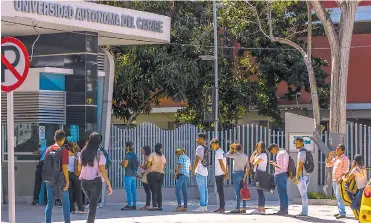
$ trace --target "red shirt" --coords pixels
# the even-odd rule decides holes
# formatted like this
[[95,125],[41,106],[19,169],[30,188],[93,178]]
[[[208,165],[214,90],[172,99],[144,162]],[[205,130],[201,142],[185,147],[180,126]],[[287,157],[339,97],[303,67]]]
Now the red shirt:
[[[69,157],[68,150],[66,148],[62,148],[61,155],[61,164],[64,165],[68,165],[69,163]],[[46,157],[49,153],[49,150],[52,149],[54,151],[58,150],[61,147],[57,144],[55,144],[51,146],[46,150],[45,155]]]

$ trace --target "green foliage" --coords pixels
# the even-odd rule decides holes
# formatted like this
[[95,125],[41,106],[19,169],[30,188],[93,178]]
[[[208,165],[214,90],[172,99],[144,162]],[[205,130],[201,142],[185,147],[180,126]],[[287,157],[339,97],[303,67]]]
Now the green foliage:
[[327,196],[322,193],[314,192],[308,192],[308,199],[332,199],[332,200],[336,199],[335,195]]
[[[158,105],[161,98],[169,98],[175,101],[186,101],[188,106],[178,111],[174,118],[178,121],[183,121],[197,125],[203,128],[211,128],[212,124],[203,121],[205,89],[214,85],[214,61],[202,61],[199,55],[213,55],[213,49],[212,2],[204,1],[175,1],[173,7],[169,1],[108,1],[101,3],[132,9],[150,12],[171,17],[171,44],[159,45],[125,46],[110,47],[111,52],[115,55],[116,63],[115,83],[113,101],[113,110],[115,115],[130,124],[136,116],[143,113],[148,114],[151,110],[153,105]],[[302,89],[309,91],[309,86],[307,72],[301,56],[298,52],[289,47],[272,42],[263,35],[257,26],[252,9],[245,2],[231,1],[226,1],[224,9],[218,9],[218,22],[220,30],[219,37],[225,39],[227,43],[221,47],[230,46],[237,40],[244,47],[257,49],[239,50],[240,59],[234,60],[228,53],[228,49],[219,48],[219,117],[222,128],[228,128],[236,120],[243,117],[248,113],[251,106],[257,107],[260,114],[269,116],[279,122],[281,118],[276,94],[277,84],[285,80],[290,87],[286,95],[289,100],[296,98],[296,93]],[[297,31],[305,29],[307,19],[306,14],[306,7],[304,3],[280,1],[273,4],[274,32],[276,36],[288,36]],[[313,58],[319,92],[322,99],[322,105],[326,105],[327,92],[324,83],[325,73],[319,68],[327,63],[319,58]],[[260,14],[265,15],[267,2],[254,2]],[[301,34],[294,34],[290,38],[305,47],[305,43],[300,38]],[[263,28],[268,31],[266,18],[262,17]],[[267,48],[278,48],[282,50],[271,50]],[[316,26],[316,32],[322,31]],[[250,78],[257,75],[257,79]]]

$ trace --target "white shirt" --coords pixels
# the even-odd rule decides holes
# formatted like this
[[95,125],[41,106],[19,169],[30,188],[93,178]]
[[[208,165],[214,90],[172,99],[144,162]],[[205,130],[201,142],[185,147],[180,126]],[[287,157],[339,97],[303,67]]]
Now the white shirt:
[[198,163],[196,170],[195,169],[196,174],[198,174],[202,176],[208,176],[208,171],[207,167],[204,167],[201,162],[202,159],[203,161],[204,155],[204,151],[205,147],[201,146],[198,146],[196,150],[196,156],[199,156],[200,157],[200,161]]
[[220,147],[219,149],[215,151],[215,176],[220,176],[225,174],[222,169],[220,165],[219,160],[222,160],[225,168],[226,166],[226,156],[224,152]]
[[69,156],[69,160],[68,169],[69,172],[74,172],[75,168],[75,160],[76,160],[75,156]]
[[267,171],[267,168],[268,158],[266,153],[262,153],[260,154],[255,156],[254,160],[254,164],[257,160],[261,159],[262,161],[256,166],[254,166],[254,172],[256,172],[256,170],[265,171]]

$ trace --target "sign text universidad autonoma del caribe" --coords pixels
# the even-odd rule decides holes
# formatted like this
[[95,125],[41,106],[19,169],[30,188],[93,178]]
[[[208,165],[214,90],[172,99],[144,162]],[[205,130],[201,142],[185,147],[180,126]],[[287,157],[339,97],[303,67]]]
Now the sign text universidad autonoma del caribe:
[[24,12],[63,18],[72,19],[79,21],[86,21],[96,23],[126,27],[131,28],[135,28],[154,32],[163,33],[163,22],[161,21],[152,20],[139,17],[137,17],[135,21],[133,16],[116,13],[102,11],[83,8],[74,8],[73,6],[61,4],[53,2],[38,1],[20,0],[15,0],[14,3],[15,10]]

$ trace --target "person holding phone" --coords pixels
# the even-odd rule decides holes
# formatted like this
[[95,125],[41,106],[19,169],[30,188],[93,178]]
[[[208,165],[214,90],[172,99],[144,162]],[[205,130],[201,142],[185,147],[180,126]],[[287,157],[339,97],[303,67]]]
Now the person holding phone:
[[[253,172],[255,173],[258,171],[262,171],[266,172],[267,169],[268,159],[265,149],[265,142],[261,141],[256,144],[255,150],[252,154],[250,158],[250,163],[252,164],[253,168]],[[258,209],[253,212],[253,214],[265,214],[265,196],[263,190],[259,189],[257,189],[258,197],[259,197],[258,202]]]

